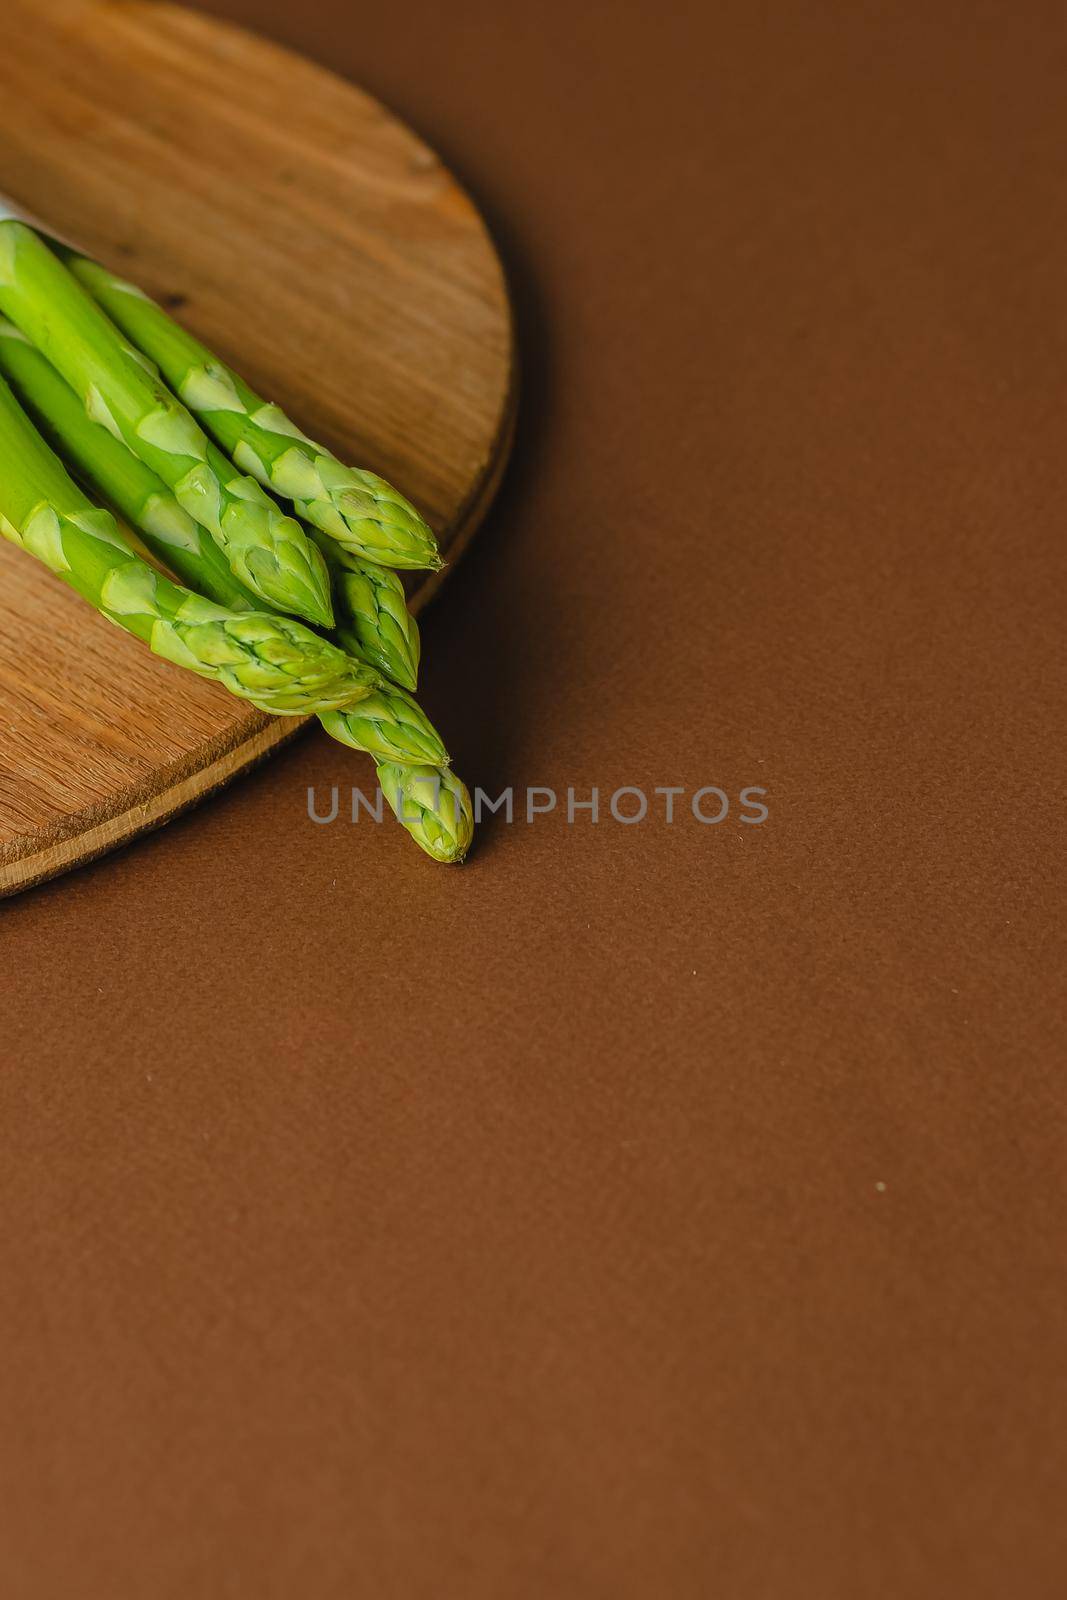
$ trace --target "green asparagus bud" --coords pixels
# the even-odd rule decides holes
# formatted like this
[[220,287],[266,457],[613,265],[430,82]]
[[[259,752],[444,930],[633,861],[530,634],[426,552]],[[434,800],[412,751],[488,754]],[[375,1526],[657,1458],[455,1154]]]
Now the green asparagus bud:
[[332,576],[335,597],[336,635],[343,646],[379,668],[386,676],[410,691],[416,687],[420,650],[420,638],[416,621],[407,608],[405,592],[397,574],[387,568],[363,562],[331,543],[327,536],[314,529],[314,535]]
[[436,861],[447,864],[461,862],[468,852],[473,834],[473,817],[470,797],[464,784],[448,767],[424,766],[406,766],[390,762],[378,762],[377,773],[380,787],[391,808],[419,846]]
[[364,751],[380,759],[422,765],[447,766],[449,758],[440,737],[420,707],[405,691],[390,687],[369,695],[356,706],[322,714],[323,725],[331,736],[355,749]]

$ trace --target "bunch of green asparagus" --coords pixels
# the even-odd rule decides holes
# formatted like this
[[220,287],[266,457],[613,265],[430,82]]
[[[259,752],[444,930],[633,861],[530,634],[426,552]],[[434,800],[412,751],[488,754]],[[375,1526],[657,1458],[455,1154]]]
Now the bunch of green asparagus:
[[344,464],[301,432],[278,406],[266,402],[140,290],[16,220],[0,219],[0,533],[39,559],[101,612],[170,661],[225,685],[232,693],[275,715],[317,715],[330,736],[374,758],[381,790],[418,845],[438,862],[462,861],[471,841],[472,815],[468,791],[452,771],[441,739],[414,699],[420,641],[396,570],[440,567],[436,541],[420,514],[379,476]]

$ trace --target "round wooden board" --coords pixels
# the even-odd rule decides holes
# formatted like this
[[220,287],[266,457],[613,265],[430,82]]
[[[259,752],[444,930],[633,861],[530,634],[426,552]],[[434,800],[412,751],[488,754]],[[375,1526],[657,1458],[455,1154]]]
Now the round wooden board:
[[[490,501],[505,464],[513,418],[511,317],[500,264],[477,211],[431,151],[375,101],[330,74],[230,25],[149,0],[5,0],[0,99],[19,114],[0,119],[0,186],[14,202],[140,284],[338,455],[381,472],[421,506],[453,563]],[[101,618],[22,552],[0,543],[0,894],[8,894],[75,866],[166,820],[265,755],[303,724],[251,711],[221,689],[168,666]],[[412,588],[412,605],[422,606],[440,578]]]

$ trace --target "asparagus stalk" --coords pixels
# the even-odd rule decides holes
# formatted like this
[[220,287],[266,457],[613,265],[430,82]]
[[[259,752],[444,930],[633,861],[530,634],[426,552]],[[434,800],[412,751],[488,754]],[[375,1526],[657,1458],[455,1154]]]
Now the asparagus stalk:
[[328,450],[303,434],[277,405],[266,403],[235,373],[138,289],[88,258],[66,250],[64,257],[73,274],[135,346],[157,364],[164,378],[238,466],[294,504],[297,512],[358,559],[395,568],[438,568],[441,563],[433,533],[413,506],[384,480],[370,472],[341,464]]
[[189,515],[207,529],[223,551],[235,576],[268,604],[329,627],[333,621],[328,578],[322,556],[293,519],[285,516],[255,480],[242,476],[207,438],[183,405],[127,352],[117,331],[50,249],[27,224],[0,219],[0,311],[4,311],[77,392],[91,418],[103,424],[164,481]]
[[0,533],[41,561],[117,625],[145,641],[161,657],[224,684],[232,693],[272,714],[297,715],[349,706],[383,687],[381,677],[290,617],[256,612],[234,612],[173,583],[129,549],[110,514],[91,505],[20,408],[9,386],[0,378]]

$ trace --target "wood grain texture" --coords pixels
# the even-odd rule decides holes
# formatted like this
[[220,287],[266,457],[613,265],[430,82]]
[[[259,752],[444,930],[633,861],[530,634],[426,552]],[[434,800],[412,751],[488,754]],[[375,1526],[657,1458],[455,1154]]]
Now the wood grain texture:
[[[189,327],[340,456],[381,472],[421,506],[452,563],[482,516],[503,471],[513,423],[512,338],[507,292],[498,260],[476,209],[430,150],[374,100],[330,74],[242,31],[169,5],[98,0],[5,0],[5,48],[0,54],[0,97],[20,113],[0,121],[0,186],[12,199],[170,305]],[[0,546],[0,895],[24,888],[125,842],[218,787],[296,732],[304,720],[272,718],[243,706],[220,688],[173,669],[99,617],[22,552]],[[439,582],[413,577],[412,604],[418,610]]]

